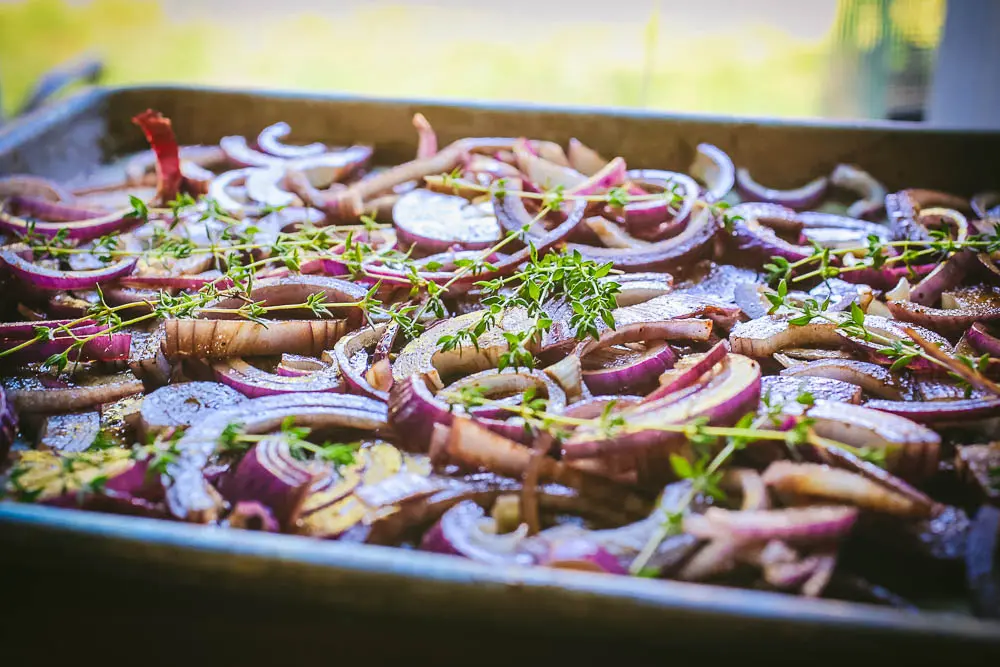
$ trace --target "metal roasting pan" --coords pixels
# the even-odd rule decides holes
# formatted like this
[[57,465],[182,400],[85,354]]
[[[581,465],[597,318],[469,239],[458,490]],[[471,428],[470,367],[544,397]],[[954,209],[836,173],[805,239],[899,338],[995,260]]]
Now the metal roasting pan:
[[[143,580],[226,596],[257,594],[286,610],[305,606],[320,613],[346,613],[453,624],[472,622],[515,633],[543,627],[547,637],[571,636],[624,641],[658,651],[698,647],[699,654],[728,647],[742,653],[809,650],[809,654],[831,657],[844,651],[866,651],[866,655],[946,657],[951,664],[1000,656],[1000,623],[951,612],[905,612],[861,604],[800,598],[763,592],[536,568],[488,567],[449,556],[46,507],[0,502],[0,578],[13,582],[9,569],[57,563],[100,576],[124,576],[141,588]],[[413,156],[416,137],[410,121],[415,110],[426,114],[443,143],[462,136],[527,136],[563,142],[575,136],[607,155],[622,155],[630,166],[685,170],[699,142],[717,144],[762,182],[779,187],[794,186],[843,162],[858,163],[893,189],[911,186],[937,188],[965,195],[1000,185],[1000,133],[966,132],[887,122],[843,123],[725,118],[606,109],[375,99],[341,96],[172,87],[90,89],[58,105],[39,110],[0,130],[0,175],[25,172],[74,181],[125,154],[146,147],[130,118],[139,111],[154,107],[170,117],[182,144],[214,143],[227,133],[254,136],[265,126],[281,119],[292,124],[294,141],[374,144],[379,163],[401,162]]]

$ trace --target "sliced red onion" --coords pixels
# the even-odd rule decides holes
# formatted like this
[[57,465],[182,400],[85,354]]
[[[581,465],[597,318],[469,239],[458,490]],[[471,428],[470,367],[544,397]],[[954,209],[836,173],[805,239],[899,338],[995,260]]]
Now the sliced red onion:
[[374,387],[369,383],[366,375],[369,365],[367,349],[371,347],[375,347],[382,338],[390,325],[386,324],[379,324],[372,327],[364,327],[341,338],[333,348],[333,358],[350,392],[368,396],[388,403],[390,393]]
[[499,435],[472,419],[456,415],[453,421],[443,453],[447,460],[472,470],[480,468],[496,474],[514,478],[523,478],[528,471],[530,462],[535,459],[539,465],[538,472],[538,482],[559,484],[577,491],[581,498],[599,504],[591,510],[609,517],[608,510],[619,517],[619,521],[632,521],[648,516],[650,508],[648,497],[633,491],[630,487],[611,480],[605,477],[572,467],[548,457],[536,459],[531,448]]
[[[654,342],[642,326],[614,331],[595,340],[580,343],[575,352],[585,364],[581,379],[594,394],[604,395],[648,389],[662,373],[673,367],[677,356],[666,341]],[[628,350],[596,363],[587,356],[610,347],[637,342],[648,343],[642,351]]]
[[[490,280],[502,275],[506,275],[516,270],[518,266],[530,258],[532,252],[531,248],[527,246],[493,264],[496,269],[477,272],[468,272],[456,278],[455,273],[442,271],[434,272],[427,271],[417,272],[420,278],[440,285],[449,284],[449,294],[462,294],[474,288],[476,283],[485,280]],[[584,202],[577,202],[564,221],[551,230],[536,238],[534,242],[535,252],[541,257],[555,246],[567,238],[582,222],[586,207]],[[391,282],[400,286],[411,286],[409,276],[405,272],[374,265],[366,267],[369,273],[386,282]]]
[[942,192],[916,189],[909,189],[886,195],[885,200],[885,207],[893,240],[924,240],[930,238],[929,232],[920,218],[921,210],[926,208],[937,207],[959,210],[968,210],[967,200]]
[[577,402],[566,408],[564,414],[568,417],[583,419],[592,419],[600,416],[610,405],[614,407],[613,411],[619,411],[627,407],[640,404],[644,397],[632,395],[607,395],[586,398]]
[[[396,381],[390,391],[389,410],[391,422],[396,432],[407,433],[407,445],[415,451],[426,451],[435,424],[451,425],[457,409],[445,399],[438,398],[422,377],[414,375],[404,379]],[[541,390],[538,395],[547,399],[551,410],[561,412],[566,404],[566,396],[562,389],[544,373],[537,371],[525,371],[517,372],[488,370],[467,377],[445,388],[444,392],[457,391],[466,386],[482,387],[487,395],[518,395],[530,388]],[[529,441],[535,436],[526,430],[522,419],[504,419],[513,414],[502,411],[496,411],[482,416],[473,411],[470,416],[485,427],[510,439],[521,442]]]
[[758,541],[779,540],[799,542],[822,541],[841,538],[849,534],[857,518],[858,512],[856,508],[834,505],[819,505],[811,507],[756,511],[732,511],[711,507],[702,515],[690,515],[684,519],[684,531],[706,539],[727,539],[741,541]]
[[756,407],[760,396],[760,370],[756,362],[740,355],[729,354],[725,361],[717,366],[715,374],[694,393],[675,401],[669,396],[622,412],[630,429],[628,433],[609,438],[593,428],[581,427],[563,443],[563,454],[566,459],[585,458],[675,445],[684,439],[683,434],[655,429],[658,425],[686,423],[695,418],[705,417],[712,423],[733,423],[749,410]]
[[697,146],[695,157],[688,171],[693,176],[707,186],[706,200],[711,203],[720,201],[726,197],[735,185],[735,168],[729,156],[719,148],[709,144],[702,143]]
[[440,194],[420,189],[402,195],[393,208],[393,219],[403,248],[413,245],[427,252],[444,252],[457,245],[468,250],[481,250],[493,246],[500,237],[500,228],[491,204],[472,205],[462,197]]
[[[812,430],[821,437],[856,447],[882,450],[885,454],[886,469],[908,481],[919,483],[937,473],[940,456],[941,438],[936,432],[911,420],[857,405],[852,405],[831,400],[820,399],[805,412],[812,421]],[[802,412],[789,403],[787,408],[793,412]]]
[[898,284],[902,278],[912,279],[921,278],[928,275],[940,265],[934,264],[926,264],[908,267],[897,265],[885,267],[878,269],[868,268],[841,272],[838,277],[846,282],[869,285],[873,288],[883,290],[889,290]]
[[54,413],[76,411],[90,408],[103,403],[109,403],[143,391],[143,386],[130,371],[111,375],[94,375],[86,374],[79,377],[81,383],[60,380],[52,381],[47,378],[27,377],[3,377],[8,399],[19,413],[26,412]]
[[281,142],[282,139],[287,138],[291,131],[289,124],[284,122],[279,122],[265,128],[258,136],[257,145],[265,152],[277,157],[290,159],[306,157],[326,152],[326,146],[319,142],[306,145],[297,146],[287,145]]
[[271,321],[265,324],[242,320],[169,319],[165,323],[164,355],[171,360],[186,358],[225,359],[236,357],[277,355],[283,353],[317,356],[332,348],[348,329],[345,320],[305,320]]
[[211,365],[218,381],[235,389],[242,394],[250,398],[300,392],[325,392],[342,393],[345,389],[336,366],[328,366],[318,371],[299,376],[290,376],[266,372],[239,358],[234,358]]
[[770,465],[763,475],[766,484],[781,494],[791,494],[795,496],[849,503],[862,508],[898,516],[917,517],[927,516],[931,508],[906,495],[858,474],[819,464],[776,461]]
[[279,532],[280,526],[271,509],[257,501],[242,501],[237,503],[227,519],[229,527],[239,529],[264,532]]
[[624,182],[626,178],[626,164],[622,158],[616,157],[600,170],[580,183],[566,190],[566,194],[579,196],[592,195],[605,191]]
[[608,162],[605,158],[601,157],[598,153],[575,138],[569,140],[567,156],[570,166],[577,171],[587,176],[591,176],[601,170]]
[[979,353],[986,353],[993,357],[1000,357],[1000,338],[995,337],[987,328],[984,324],[977,322],[972,325],[966,333],[965,337],[969,344]]
[[[292,187],[295,178],[301,177],[311,188],[328,188],[349,178],[368,163],[374,153],[370,146],[356,145],[345,148],[313,156],[296,159],[287,164],[284,188],[294,192],[305,200],[308,198]],[[294,173],[296,177],[289,177]]]
[[550,542],[548,552],[538,561],[539,565],[555,568],[623,575],[628,573],[627,569],[623,567],[618,558],[613,555],[597,541],[583,537],[567,537],[562,539],[556,539]]
[[169,429],[185,428],[203,419],[214,411],[238,405],[246,401],[245,397],[227,386],[214,382],[183,382],[162,387],[147,394],[144,398],[139,411],[137,428],[141,440],[145,441]]
[[571,243],[566,246],[568,251],[578,251],[584,258],[601,263],[612,261],[614,268],[629,272],[642,271],[666,271],[679,273],[710,254],[713,248],[713,242],[719,229],[718,221],[706,207],[694,214],[689,224],[677,235],[654,243],[648,246],[626,251],[615,248],[601,248]]
[[921,305],[929,307],[938,302],[942,293],[955,287],[961,283],[969,271],[974,267],[977,260],[977,254],[965,248],[954,254],[935,268],[910,290],[909,301]]
[[883,367],[875,364],[847,359],[825,359],[796,364],[781,371],[781,376],[827,378],[857,385],[866,392],[882,398],[894,400],[901,400],[911,395],[911,389],[895,374]]
[[45,421],[39,433],[39,446],[46,449],[64,452],[83,452],[91,447],[101,428],[100,412],[95,411],[57,415],[49,416]]
[[687,175],[676,172],[646,169],[648,170],[631,170],[626,173],[628,181],[643,186],[654,186],[666,190],[678,185],[682,191],[682,201],[676,212],[671,211],[670,202],[666,196],[661,200],[630,202],[624,208],[626,226],[632,231],[647,232],[671,218],[670,222],[657,230],[655,234],[656,240],[675,235],[689,219],[699,192],[699,185]]
[[418,146],[416,155],[416,159],[421,159],[431,157],[438,152],[438,146],[437,137],[432,127],[425,117],[420,113],[415,113],[412,120],[413,125],[418,133]]
[[426,533],[421,543],[421,550],[462,556],[480,562],[492,565],[529,565],[534,563],[534,559],[529,555],[519,551],[518,547],[526,535],[526,526],[512,533],[501,535],[496,533],[495,522],[485,516],[485,512],[476,503],[464,500],[445,512],[440,521]]
[[567,191],[576,188],[587,181],[587,177],[573,169],[551,162],[532,153],[527,142],[520,139],[514,146],[514,151],[517,161],[517,165],[531,183],[540,188],[549,189],[561,186]]
[[994,219],[1000,219],[1000,193],[996,192],[986,192],[977,194],[970,201],[971,207],[976,216],[983,220]]
[[777,236],[773,230],[764,226],[756,218],[743,216],[734,219],[731,233],[725,236],[734,260],[743,263],[749,261],[757,266],[775,256],[784,258],[790,262],[795,262],[811,256],[813,252],[812,248],[789,243]]
[[220,502],[204,475],[203,469],[214,451],[219,438],[231,423],[242,423],[244,431],[251,434],[268,432],[278,429],[287,418],[292,418],[296,425],[314,428],[346,428],[373,431],[387,426],[385,404],[364,397],[325,393],[305,393],[272,396],[250,400],[236,406],[218,410],[189,428],[176,444],[180,456],[176,462],[169,464],[166,477],[168,506],[173,516],[190,521],[207,522],[214,520],[219,510]]
[[847,211],[847,215],[854,218],[870,219],[884,207],[886,192],[885,187],[868,173],[853,165],[840,164],[833,171],[830,178],[831,184],[837,187],[849,190],[857,194],[860,198],[850,205]]
[[137,262],[137,258],[131,257],[121,259],[100,269],[81,271],[65,271],[47,268],[29,261],[13,250],[0,250],[0,258],[15,275],[40,289],[49,291],[91,289],[101,282],[109,281],[131,273]]
[[[36,362],[43,362],[51,356],[71,349],[69,356],[70,361],[87,360],[105,361],[107,362],[128,360],[132,335],[125,333],[113,333],[94,337],[86,332],[86,328],[82,331],[73,329],[74,335],[89,339],[80,347],[73,347],[78,339],[68,335],[56,335],[50,340],[38,342],[15,352],[9,353],[0,358],[0,364]],[[24,343],[24,338],[0,338],[0,350],[8,350]],[[98,328],[94,326],[95,334]]]
[[250,148],[244,136],[226,136],[219,141],[219,145],[232,163],[241,168],[254,167],[281,167],[287,163],[285,159],[265,154]]
[[656,297],[671,293],[673,280],[669,274],[661,273],[631,273],[613,276],[613,280],[619,287],[619,292],[615,295],[616,305],[620,307],[626,307],[649,301]]
[[831,347],[838,347],[843,343],[837,332],[835,324],[827,322],[813,322],[800,326],[792,325],[786,320],[779,317],[768,315],[748,322],[738,323],[733,327],[729,339],[733,352],[756,358],[767,358],[787,347],[810,347],[814,346]]
[[1000,306],[983,306],[975,308],[949,309],[934,308],[910,302],[891,301],[886,304],[890,311],[897,320],[914,323],[923,327],[944,332],[950,335],[957,335],[978,322],[991,322],[1000,320]]
[[306,495],[313,484],[323,473],[323,466],[313,462],[302,462],[293,458],[286,437],[275,435],[256,443],[244,456],[234,472],[223,481],[222,490],[227,500],[234,503],[256,501],[271,510],[281,526],[286,529],[294,525]]
[[279,363],[275,370],[278,375],[293,377],[303,376],[323,370],[330,365],[314,357],[289,354],[283,354]]
[[579,358],[573,355],[569,355],[563,359],[545,368],[544,372],[566,393],[567,403],[573,403],[583,399],[584,392],[581,363]]
[[717,343],[705,353],[700,355],[688,355],[681,360],[672,371],[665,372],[659,379],[661,385],[643,399],[643,403],[651,403],[688,387],[692,385],[724,359],[729,352],[729,343],[724,340]]
[[[269,168],[267,169],[253,169],[248,171],[245,181],[245,186],[248,197],[252,200],[267,207],[276,208],[300,204],[299,198],[279,186],[284,177],[284,170],[280,168]],[[212,191],[211,184],[208,191]]]
[[811,376],[799,378],[783,376],[769,376],[762,378],[761,396],[769,397],[773,404],[783,404],[794,400],[803,392],[808,392],[813,398],[841,402],[847,404],[860,404],[863,390],[859,386],[838,380]]
[[865,406],[872,409],[904,417],[917,422],[929,424],[968,422],[1000,416],[1000,398],[996,397],[939,401],[897,401],[878,399],[868,401]]
[[141,220],[127,216],[129,211],[119,211],[108,214],[101,214],[100,212],[88,211],[82,216],[76,215],[71,222],[37,222],[18,217],[0,207],[0,228],[24,236],[30,232],[52,238],[63,229],[67,230],[67,238],[75,240],[90,240],[119,231],[128,226],[138,224]]
[[736,171],[736,184],[744,200],[777,204],[798,210],[811,209],[821,201],[826,193],[829,180],[825,177],[819,177],[805,185],[791,190],[779,190],[765,187],[756,182],[751,176],[749,170],[742,168]]

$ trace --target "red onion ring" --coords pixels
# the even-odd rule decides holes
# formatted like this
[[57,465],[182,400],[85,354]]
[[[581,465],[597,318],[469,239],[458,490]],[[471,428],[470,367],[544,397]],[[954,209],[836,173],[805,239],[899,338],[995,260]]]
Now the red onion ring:
[[0,259],[14,275],[39,289],[49,291],[90,289],[102,282],[106,282],[126,275],[132,272],[138,262],[136,257],[123,258],[103,268],[83,271],[63,271],[40,266],[23,258],[19,253],[9,250],[0,250]]
[[763,186],[754,180],[747,169],[741,167],[736,173],[736,184],[745,201],[773,203],[797,210],[803,210],[812,208],[820,202],[826,193],[829,180],[824,176],[819,177],[808,183],[798,188],[787,190],[774,189]]
[[326,152],[326,146],[319,142],[306,145],[294,146],[285,144],[280,141],[291,133],[291,128],[288,123],[280,121],[267,127],[258,135],[257,144],[264,152],[276,157],[290,159],[309,157]]

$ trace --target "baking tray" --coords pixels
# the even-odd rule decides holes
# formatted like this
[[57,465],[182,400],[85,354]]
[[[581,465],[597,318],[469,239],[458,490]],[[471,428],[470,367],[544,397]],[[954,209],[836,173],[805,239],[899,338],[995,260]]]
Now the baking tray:
[[[546,632],[681,647],[731,646],[742,651],[803,648],[829,655],[850,649],[896,655],[947,656],[950,662],[1000,653],[1000,622],[982,621],[957,613],[930,612],[910,613],[860,604],[799,598],[763,592],[536,568],[489,567],[447,556],[373,546],[348,544],[4,502],[0,504],[0,542],[4,561],[31,563],[70,561],[93,572],[149,578],[223,591],[252,591],[289,605],[319,605],[324,609],[458,622],[467,619],[514,631],[545,626]],[[678,115],[612,109],[564,108],[256,92],[180,87],[97,88],[23,118],[0,132],[0,174],[27,172],[69,181],[100,171],[121,156],[146,146],[129,119],[144,108],[156,108],[171,118],[181,143],[214,143],[227,133],[254,136],[263,127],[280,119],[291,123],[296,141],[367,142],[376,146],[376,161],[399,162],[413,155],[416,137],[409,120],[417,110],[429,117],[443,142],[463,136],[529,136],[563,142],[577,136],[606,155],[622,155],[630,166],[684,170],[702,140],[718,145],[763,182],[786,188],[842,162],[857,163],[877,175],[890,189],[913,186],[944,189],[962,194],[995,187],[1000,176],[990,156],[1000,155],[1000,133],[930,129],[918,124],[801,122]]]

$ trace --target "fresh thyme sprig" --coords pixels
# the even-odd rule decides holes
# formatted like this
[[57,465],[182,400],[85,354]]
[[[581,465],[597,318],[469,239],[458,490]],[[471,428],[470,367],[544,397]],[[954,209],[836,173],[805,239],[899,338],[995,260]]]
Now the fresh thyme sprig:
[[[764,265],[770,284],[775,285],[783,279],[794,283],[815,279],[826,279],[852,272],[871,269],[877,270],[896,265],[904,265],[912,271],[915,264],[936,261],[952,253],[965,249],[992,254],[1000,250],[1000,224],[991,233],[971,236],[964,240],[955,240],[944,230],[932,230],[928,239],[916,240],[886,241],[875,235],[869,235],[864,246],[831,249],[813,243],[814,252],[805,258],[793,262],[781,257],[772,257],[770,262]],[[856,261],[852,264],[844,264],[839,258],[852,255]],[[890,254],[893,250],[898,254]]]

